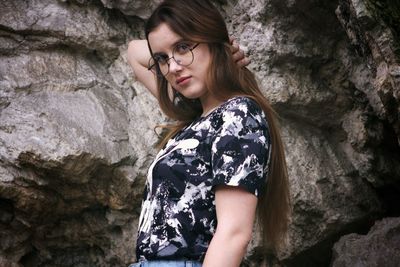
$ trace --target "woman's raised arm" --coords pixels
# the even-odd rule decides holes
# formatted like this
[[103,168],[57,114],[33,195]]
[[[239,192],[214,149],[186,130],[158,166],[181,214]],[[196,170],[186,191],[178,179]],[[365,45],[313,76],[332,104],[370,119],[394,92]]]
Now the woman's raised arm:
[[146,40],[133,40],[129,42],[128,51],[128,62],[132,68],[136,77],[137,81],[141,82],[150,92],[153,96],[157,97],[157,87],[156,76],[152,72],[148,70],[148,63],[151,56],[148,47]]

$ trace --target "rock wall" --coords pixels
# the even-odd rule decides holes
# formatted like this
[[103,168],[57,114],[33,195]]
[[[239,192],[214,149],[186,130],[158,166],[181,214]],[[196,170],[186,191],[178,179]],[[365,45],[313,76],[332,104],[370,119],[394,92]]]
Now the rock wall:
[[387,266],[400,266],[400,218],[386,218],[383,220],[378,222],[372,227],[367,235],[350,234],[343,237],[334,245],[333,252],[333,258],[332,267],[368,266],[372,267]]
[[[0,266],[124,266],[133,261],[137,221],[146,172],[155,151],[153,146],[158,140],[152,128],[164,119],[155,101],[136,80],[126,61],[126,50],[129,40],[143,37],[143,22],[160,1],[56,0],[2,0],[0,7]],[[366,234],[376,220],[389,216],[400,216],[400,209],[396,204],[400,199],[400,132],[399,109],[400,98],[399,31],[399,2],[360,0],[319,1],[315,0],[227,0],[214,2],[226,19],[229,29],[252,60],[250,67],[256,74],[264,92],[280,115],[289,168],[293,214],[287,245],[278,255],[267,255],[266,260],[274,266],[330,266],[333,244],[348,233]],[[263,255],[255,238],[243,266],[262,266]],[[398,239],[400,232],[392,231]]]

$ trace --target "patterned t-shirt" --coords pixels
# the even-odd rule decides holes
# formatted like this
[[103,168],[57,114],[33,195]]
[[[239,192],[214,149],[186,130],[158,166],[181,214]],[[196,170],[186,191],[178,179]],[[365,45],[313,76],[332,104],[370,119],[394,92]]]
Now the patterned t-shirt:
[[271,148],[268,124],[264,113],[256,102],[247,97],[239,96],[225,102],[205,117],[200,117],[182,130],[166,144],[165,148],[159,152],[149,169],[139,223],[136,253],[138,261],[159,259],[190,260],[203,260],[209,244],[217,227],[216,212],[213,187],[222,184],[233,186],[240,186],[246,190],[258,196],[266,181],[270,157]]

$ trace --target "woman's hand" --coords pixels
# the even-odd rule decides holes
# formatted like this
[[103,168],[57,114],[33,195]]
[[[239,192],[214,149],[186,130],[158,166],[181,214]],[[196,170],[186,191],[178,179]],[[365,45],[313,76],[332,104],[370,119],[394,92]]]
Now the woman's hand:
[[247,66],[250,62],[250,58],[246,57],[244,52],[240,47],[237,41],[232,37],[230,37],[231,50],[233,57],[234,61],[236,62],[239,67],[243,67]]

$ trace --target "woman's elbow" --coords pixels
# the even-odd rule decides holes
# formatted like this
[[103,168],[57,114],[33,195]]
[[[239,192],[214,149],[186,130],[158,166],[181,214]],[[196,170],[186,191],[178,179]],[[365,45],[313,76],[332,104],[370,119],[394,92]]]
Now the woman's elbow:
[[246,232],[244,230],[242,234],[241,232],[237,238],[238,241],[237,242],[245,249],[247,249],[248,245],[250,242],[252,238],[252,232]]
[[[222,231],[221,235],[225,235],[224,239],[228,241],[226,242],[231,242],[242,249],[246,250],[248,245],[250,242],[252,238],[252,231],[250,230],[245,229],[241,228],[235,228],[237,229],[231,228],[233,229],[227,229],[223,231]],[[217,234],[218,232],[218,227],[217,229]]]

